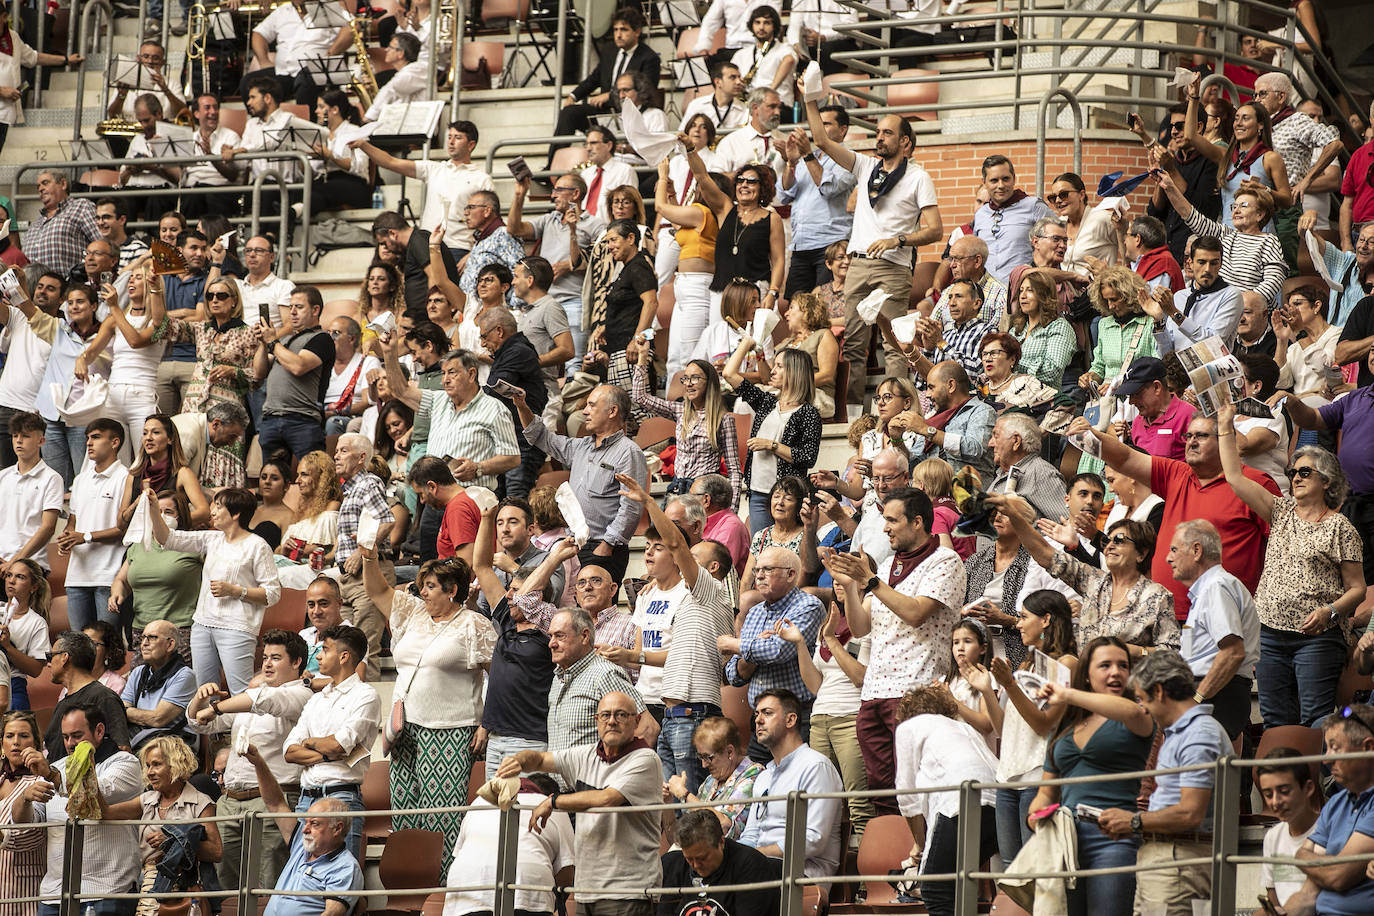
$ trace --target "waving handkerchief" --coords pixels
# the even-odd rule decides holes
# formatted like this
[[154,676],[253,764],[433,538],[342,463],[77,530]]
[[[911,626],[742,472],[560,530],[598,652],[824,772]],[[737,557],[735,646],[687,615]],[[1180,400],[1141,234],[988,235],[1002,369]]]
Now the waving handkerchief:
[[893,334],[901,344],[911,344],[915,339],[917,322],[921,317],[919,313],[914,312],[891,320],[891,326]]
[[573,535],[578,547],[584,546],[590,538],[589,528],[575,493],[569,483],[565,481],[559,485],[555,495],[556,502],[568,529]]
[[1192,69],[1181,67],[1176,67],[1174,76],[1169,86],[1178,88],[1187,89],[1193,85],[1199,78],[1199,73]]
[[465,492],[473,501],[481,512],[485,512],[498,505],[499,501],[494,493],[488,488],[480,486],[469,486],[465,488]]
[[627,99],[622,106],[622,124],[627,141],[636,152],[651,166],[656,166],[671,155],[677,143],[676,134],[672,132],[656,132],[648,129],[640,112],[635,103]]
[[816,61],[812,60],[807,66],[802,75],[803,100],[809,102],[821,99],[825,93],[821,69]]
[[884,289],[878,288],[869,293],[856,306],[857,313],[866,323],[873,324],[885,303],[890,297]]
[[780,317],[776,310],[760,308],[755,310],[751,324],[752,328],[750,336],[761,345],[771,339],[773,331],[779,322]]

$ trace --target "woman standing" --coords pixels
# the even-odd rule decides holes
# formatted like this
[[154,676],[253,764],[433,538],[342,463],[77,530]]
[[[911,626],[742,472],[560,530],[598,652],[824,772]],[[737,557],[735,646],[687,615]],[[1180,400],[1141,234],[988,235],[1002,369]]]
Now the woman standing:
[[1238,497],[1270,527],[1263,571],[1254,596],[1260,619],[1260,660],[1256,668],[1261,716],[1266,727],[1297,724],[1313,727],[1335,707],[1337,687],[1346,658],[1351,618],[1366,595],[1360,535],[1339,509],[1350,491],[1342,468],[1331,452],[1312,446],[1297,449],[1288,470],[1291,496],[1277,497],[1245,475],[1235,442],[1235,405],[1227,405],[1218,412],[1217,435],[1225,478]]
[[1109,212],[1087,207],[1088,195],[1082,178],[1077,173],[1067,172],[1056,177],[1044,199],[1064,221],[1070,239],[1061,266],[1063,270],[1088,273],[1090,258],[1111,265],[1116,264],[1118,253],[1117,237]]
[[11,28],[10,9],[0,10],[0,151],[4,147],[8,130],[21,120],[22,87],[25,83],[23,76],[23,68],[32,68],[40,64],[49,67],[62,67],[79,64],[85,60],[80,54],[63,55],[36,51],[25,43],[16,31]]
[[350,142],[368,136],[359,127],[359,115],[344,91],[331,88],[318,97],[315,106],[316,122],[327,128],[327,142],[314,144],[313,154],[323,162],[323,176],[314,177],[311,197],[312,215],[326,210],[357,209],[371,207],[372,188],[369,182],[369,162],[363,151],[349,148]]
[[[1262,186],[1271,192],[1277,209],[1292,205],[1292,195],[1282,157],[1273,147],[1271,118],[1266,108],[1254,99],[1243,103],[1235,109],[1229,144],[1224,148],[1200,135],[1197,130],[1197,108],[1200,103],[1197,85],[1189,90],[1188,108],[1184,121],[1184,138],[1198,153],[1217,165],[1217,182],[1221,192],[1221,216],[1223,224],[1241,229],[1233,223],[1233,207],[1241,188]],[[1275,231],[1270,219],[1274,213],[1272,209],[1257,226],[1263,231]]]
[[848,250],[848,240],[843,240],[826,247],[825,263],[832,276],[831,280],[816,287],[812,292],[819,297],[827,312],[832,329],[836,331],[837,340],[842,340],[844,327],[844,285],[852,260]]
[[[676,273],[670,274],[675,303],[669,329],[669,345],[667,357],[667,374],[670,379],[686,362],[689,354],[713,319],[711,289],[713,278],[719,225],[714,211],[698,199],[699,193],[694,186],[695,176],[690,170],[686,176],[685,187],[678,188],[670,178],[671,165],[668,159],[659,164],[655,195],[656,213],[677,227],[673,237],[678,251]],[[702,115],[693,119],[710,124]],[[713,183],[718,176],[708,173]],[[720,318],[718,307],[714,319]]]
[[703,162],[690,145],[686,145],[689,164],[698,187],[699,200],[712,210],[719,224],[713,277],[710,287],[712,295],[712,321],[720,315],[719,299],[727,284],[737,277],[761,286],[768,284],[761,304],[766,308],[777,309],[783,284],[786,258],[784,225],[770,207],[775,193],[776,177],[770,166],[753,163],[740,167],[734,178],[733,198],[718,187],[707,172]]
[[839,344],[831,329],[829,316],[819,298],[813,294],[804,292],[793,296],[784,315],[790,336],[780,345],[779,350],[796,349],[806,353],[811,358],[815,368],[814,381],[816,392],[813,402],[823,419],[834,415],[836,374],[840,351]]
[[134,513],[137,498],[145,486],[150,486],[156,494],[175,492],[187,501],[190,514],[190,526],[200,526],[210,519],[210,507],[196,474],[187,466],[181,447],[180,438],[170,416],[154,413],[138,426],[142,431],[138,459],[132,468],[125,486],[120,519],[121,526],[127,527]]
[[[217,493],[211,508],[211,531],[170,530],[161,514],[149,514],[155,540],[169,549],[205,555],[205,563],[191,632],[192,660],[198,684],[217,682],[223,670],[231,695],[246,689],[256,667],[254,657],[264,609],[280,600],[281,588],[270,546],[247,528],[258,505],[255,497],[247,489],[227,488]],[[144,492],[151,501],[156,501],[156,493],[146,485]]]
[[[1146,769],[1156,725],[1127,686],[1132,660],[1125,644],[1112,636],[1099,636],[1086,643],[1069,688],[1051,682],[1044,688],[1040,697],[1063,716],[1046,755],[1043,778],[1048,779],[1126,773]],[[1119,780],[1040,787],[1030,809],[1035,812],[1058,802],[1072,812],[1080,804],[1101,808],[1135,810],[1141,782],[1136,777]],[[1082,877],[1068,892],[1068,916],[1086,916],[1090,912],[1104,916],[1130,916],[1135,895],[1135,874],[1128,873]],[[1075,820],[1079,869],[1101,869],[1135,865],[1140,836],[1108,837],[1094,821]],[[1039,822],[1033,818],[1027,822],[1035,830]]]
[[[87,284],[70,284],[67,288],[64,310],[65,320],[59,319],[53,332],[52,346],[34,404],[35,408],[45,420],[46,428],[42,454],[44,463],[60,474],[68,491],[87,458],[85,426],[69,426],[58,410],[50,388],[55,383],[64,386],[70,385],[76,360],[100,328],[101,323],[96,316],[97,298],[95,291]],[[104,376],[108,370],[108,350],[96,372]]]
[[1157,533],[1163,517],[1163,500],[1151,492],[1148,486],[1110,468],[1104,468],[1103,476],[1111,493],[1115,494],[1116,499],[1105,521],[1106,530],[1110,530],[1119,520],[1128,519],[1149,524]]
[[1105,393],[1105,383],[1115,378],[1137,358],[1158,355],[1153,332],[1153,320],[1143,313],[1139,299],[1148,292],[1143,278],[1125,266],[1112,266],[1104,269],[1095,276],[1089,287],[1089,296],[1094,308],[1102,317],[1098,324],[1097,339],[1089,369],[1079,380],[1079,385],[1095,394]]
[[[139,750],[139,757],[148,789],[136,798],[113,804],[106,801],[102,793],[98,794],[102,820],[161,820],[172,821],[214,818],[216,811],[215,801],[190,784],[189,779],[198,769],[197,762],[189,747],[178,737],[164,735],[152,739]],[[203,830],[204,837],[196,847],[197,862],[218,863],[224,850],[216,821],[206,821],[197,825],[165,828],[148,823],[139,827],[139,843],[142,860],[140,891],[149,892],[158,876],[158,866],[163,857],[163,848],[169,841],[166,831]],[[157,916],[161,912],[159,899],[143,898],[138,903],[137,916]]]
[[230,279],[217,279],[206,284],[204,299],[210,318],[203,322],[174,322],[173,339],[195,341],[197,360],[193,375],[184,393],[181,409],[182,413],[204,413],[213,402],[225,401],[242,406],[256,379],[252,371],[253,356],[257,345],[252,329],[243,321],[243,309],[238,283]]
[[1021,346],[1021,358],[1015,369],[1037,378],[1045,386],[1058,390],[1063,380],[1064,371],[1072,360],[1077,348],[1076,338],[1070,323],[1059,315],[1060,304],[1053,283],[1042,273],[1032,270],[1022,277],[1011,319],[1011,333]]
[[[141,635],[147,624],[159,619],[167,620],[177,627],[177,650],[187,663],[191,663],[191,625],[196,609],[203,569],[203,560],[200,554],[169,550],[155,544],[152,550],[145,550],[140,542],[128,546],[125,561],[112,583],[108,609],[110,615],[132,620],[131,661],[134,667],[141,663]],[[164,493],[158,500],[158,512],[169,529],[185,529],[191,526],[185,499]]]
[[774,395],[745,379],[740,370],[745,358],[755,347],[755,342],[746,334],[726,364],[723,376],[755,413],[746,447],[749,453],[744,470],[744,478],[749,488],[750,531],[757,533],[770,523],[770,494],[776,481],[783,477],[794,476],[804,480],[817,459],[822,429],[821,416],[814,406],[814,368],[809,357],[796,349],[780,355],[772,369],[769,384],[778,394]]
[[0,621],[0,647],[11,670],[9,709],[24,710],[30,709],[27,688],[28,678],[40,676],[45,665],[47,649],[50,645],[48,617],[51,603],[51,593],[45,573],[34,559],[24,558],[12,562],[3,576],[7,603]]
[[[481,720],[483,684],[496,642],[496,633],[489,620],[465,606],[473,576],[470,566],[459,557],[423,563],[417,578],[419,597],[402,588],[392,590],[384,578],[375,551],[364,549],[363,577],[369,597],[389,619],[397,671],[398,698],[404,702],[405,722],[391,747],[391,800],[397,809],[465,805],[473,761],[478,753],[477,728]],[[393,817],[394,829],[418,828],[442,831],[444,837],[444,874],[451,863],[453,846],[462,822],[461,813]]]
[[638,360],[640,347],[652,348],[652,325],[657,309],[657,280],[651,263],[639,246],[641,231],[631,220],[617,219],[608,226],[605,237],[614,259],[622,267],[606,292],[606,311],[601,323],[595,326],[591,337],[608,355],[608,382],[628,391],[632,386],[631,362]]
[[641,348],[633,376],[632,401],[648,414],[671,418],[676,422],[675,441],[676,445],[675,476],[667,491],[671,494],[688,493],[694,479],[718,472],[724,461],[736,504],[739,498],[742,479],[735,422],[722,399],[719,376],[714,368],[704,360],[692,360],[678,378],[686,395],[683,401],[669,401],[652,395],[649,390],[648,369],[652,356],[651,348]]
[[365,327],[370,323],[388,313],[398,316],[405,311],[404,289],[397,269],[393,266],[374,260],[369,266],[367,273],[357,295],[359,307],[358,321]]
[[[28,711],[15,711],[3,715],[0,742],[0,826],[34,822],[33,802],[46,802],[51,796],[51,787],[46,784],[50,771],[43,753],[37,719]],[[9,903],[17,898],[38,896],[41,880],[46,870],[46,831],[42,828],[5,830],[0,846],[0,916],[36,916],[37,903]]]

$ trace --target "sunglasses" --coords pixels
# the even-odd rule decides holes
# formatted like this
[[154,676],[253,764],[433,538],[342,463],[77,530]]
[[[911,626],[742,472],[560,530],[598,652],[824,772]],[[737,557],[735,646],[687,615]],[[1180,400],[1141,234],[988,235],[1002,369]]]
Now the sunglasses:
[[756,185],[760,184],[760,180],[756,177],[752,176],[743,176],[735,178],[735,182],[737,185],[742,184],[749,184]]
[[1045,198],[1046,201],[1053,204],[1069,200],[1072,192],[1065,191],[1047,194]]
[[1306,480],[1310,478],[1318,473],[1316,469],[1310,466],[1287,468],[1286,475],[1290,481],[1299,478]]
[[1130,543],[1135,544],[1135,541],[1127,535],[1120,533],[1116,533],[1107,538],[1108,542],[1118,545],[1125,543]]
[[206,300],[223,301],[231,300],[233,298],[232,294],[226,291],[216,291],[212,292],[206,292]]

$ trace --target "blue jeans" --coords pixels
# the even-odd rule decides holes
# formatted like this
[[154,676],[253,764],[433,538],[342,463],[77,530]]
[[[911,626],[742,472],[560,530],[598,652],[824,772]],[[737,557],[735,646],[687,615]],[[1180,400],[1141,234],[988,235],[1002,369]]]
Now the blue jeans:
[[513,736],[501,736],[493,734],[489,736],[487,744],[485,762],[485,775],[487,780],[495,779],[495,774],[502,760],[524,750],[544,751],[548,749],[547,743]]
[[[89,899],[81,901],[79,909],[84,916],[89,913],[99,916],[132,916],[136,912],[138,900],[134,899],[106,900],[100,899]],[[58,906],[54,904],[42,903],[38,905],[37,916],[59,916],[60,911]],[[138,888],[130,887],[129,892],[134,891]]]
[[998,844],[998,853],[1004,867],[1013,860],[1024,844],[1029,840],[1031,833],[1027,820],[1037,789],[1032,786],[1020,790],[1008,789],[996,789],[996,829]]
[[14,672],[11,676],[9,685],[11,693],[10,709],[20,711],[26,711],[31,709],[27,688],[27,676]]
[[[1075,888],[1068,891],[1068,916],[1087,916],[1090,905],[1093,916],[1131,916],[1135,894],[1135,875],[1129,873],[1080,878]],[[1078,848],[1078,864],[1081,869],[1108,868],[1135,865],[1140,841],[1135,835],[1118,841],[1108,837],[1095,824],[1079,820],[1076,824]]]
[[347,427],[352,417],[345,415],[336,415],[328,418],[325,422],[325,433],[326,437],[330,435],[341,435],[347,432]]
[[259,440],[264,462],[282,450],[298,458],[312,451],[325,449],[325,436],[322,423],[300,414],[283,415],[264,413],[259,424]]
[[110,595],[110,586],[66,586],[66,593],[68,600],[68,617],[70,629],[80,632],[98,619],[119,626],[119,615],[108,613],[108,602]]
[[527,444],[521,447],[521,457],[520,464],[505,473],[505,498],[526,498],[535,485],[546,457],[544,452]]
[[[329,791],[328,797],[342,800],[350,811],[361,811],[366,810],[363,804],[359,787],[338,785]],[[346,843],[349,851],[361,862],[363,817],[348,818],[350,825]],[[320,800],[321,795],[307,795],[304,788],[294,809],[299,813],[305,813],[315,802]]]
[[61,421],[46,421],[45,440],[41,450],[43,462],[61,475],[66,489],[70,490],[74,478],[81,468],[86,456],[86,427],[69,427]]
[[750,490],[748,496],[749,520],[750,535],[754,534],[773,523],[770,508],[770,494]]
[[1298,724],[1314,728],[1334,708],[1338,684],[1346,657],[1346,648],[1339,628],[1333,628],[1315,637],[1276,629],[1261,625],[1260,661],[1256,667],[1260,712],[1266,728]]
[[663,777],[665,782],[672,776],[678,773],[685,774],[688,792],[696,793],[707,774],[697,756],[692,737],[696,729],[705,718],[722,715],[720,708],[710,704],[689,704],[693,711],[690,716],[664,717],[657,745],[657,751],[663,766]]

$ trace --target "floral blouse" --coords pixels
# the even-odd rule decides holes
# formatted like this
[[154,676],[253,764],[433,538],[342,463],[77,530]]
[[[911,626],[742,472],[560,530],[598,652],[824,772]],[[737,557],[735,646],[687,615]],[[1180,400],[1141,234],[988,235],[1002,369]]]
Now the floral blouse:
[[[1332,512],[1316,524],[1304,520],[1296,513],[1296,500],[1290,496],[1274,499],[1270,532],[1262,575],[1256,590],[1255,599],[1261,623],[1272,628],[1296,632],[1310,612],[1336,600],[1345,592],[1341,571],[1342,562],[1362,563],[1363,556],[1362,541],[1352,523],[1338,512]],[[1348,617],[1341,626],[1349,628]]]
[[[752,797],[754,782],[763,769],[761,765],[746,758],[740,762],[733,774],[723,784],[718,784],[714,776],[708,775],[701,785],[697,794],[702,801],[715,801],[729,799],[748,799]],[[749,803],[734,805],[724,805],[714,810],[722,811],[730,817],[731,825],[727,835],[730,839],[737,840],[742,833],[748,821]]]
[[1076,624],[1076,639],[1080,646],[1099,636],[1113,636],[1130,645],[1165,648],[1177,651],[1180,647],[1180,629],[1175,615],[1173,594],[1166,588],[1142,575],[1127,593],[1127,606],[1119,612],[1111,611],[1112,591],[1112,577],[1109,572],[1083,562],[1063,552],[1056,552],[1048,571],[1083,596],[1083,605]]
[[[191,340],[196,344],[197,360],[193,375],[185,391],[180,411],[191,413],[204,413],[215,401],[229,401],[241,404],[253,382],[252,361],[257,345],[252,329],[240,319],[232,319],[219,327],[213,320],[202,322],[175,322],[173,331],[174,339]],[[230,366],[236,370],[232,382],[213,384],[208,383],[209,371],[220,366]]]

